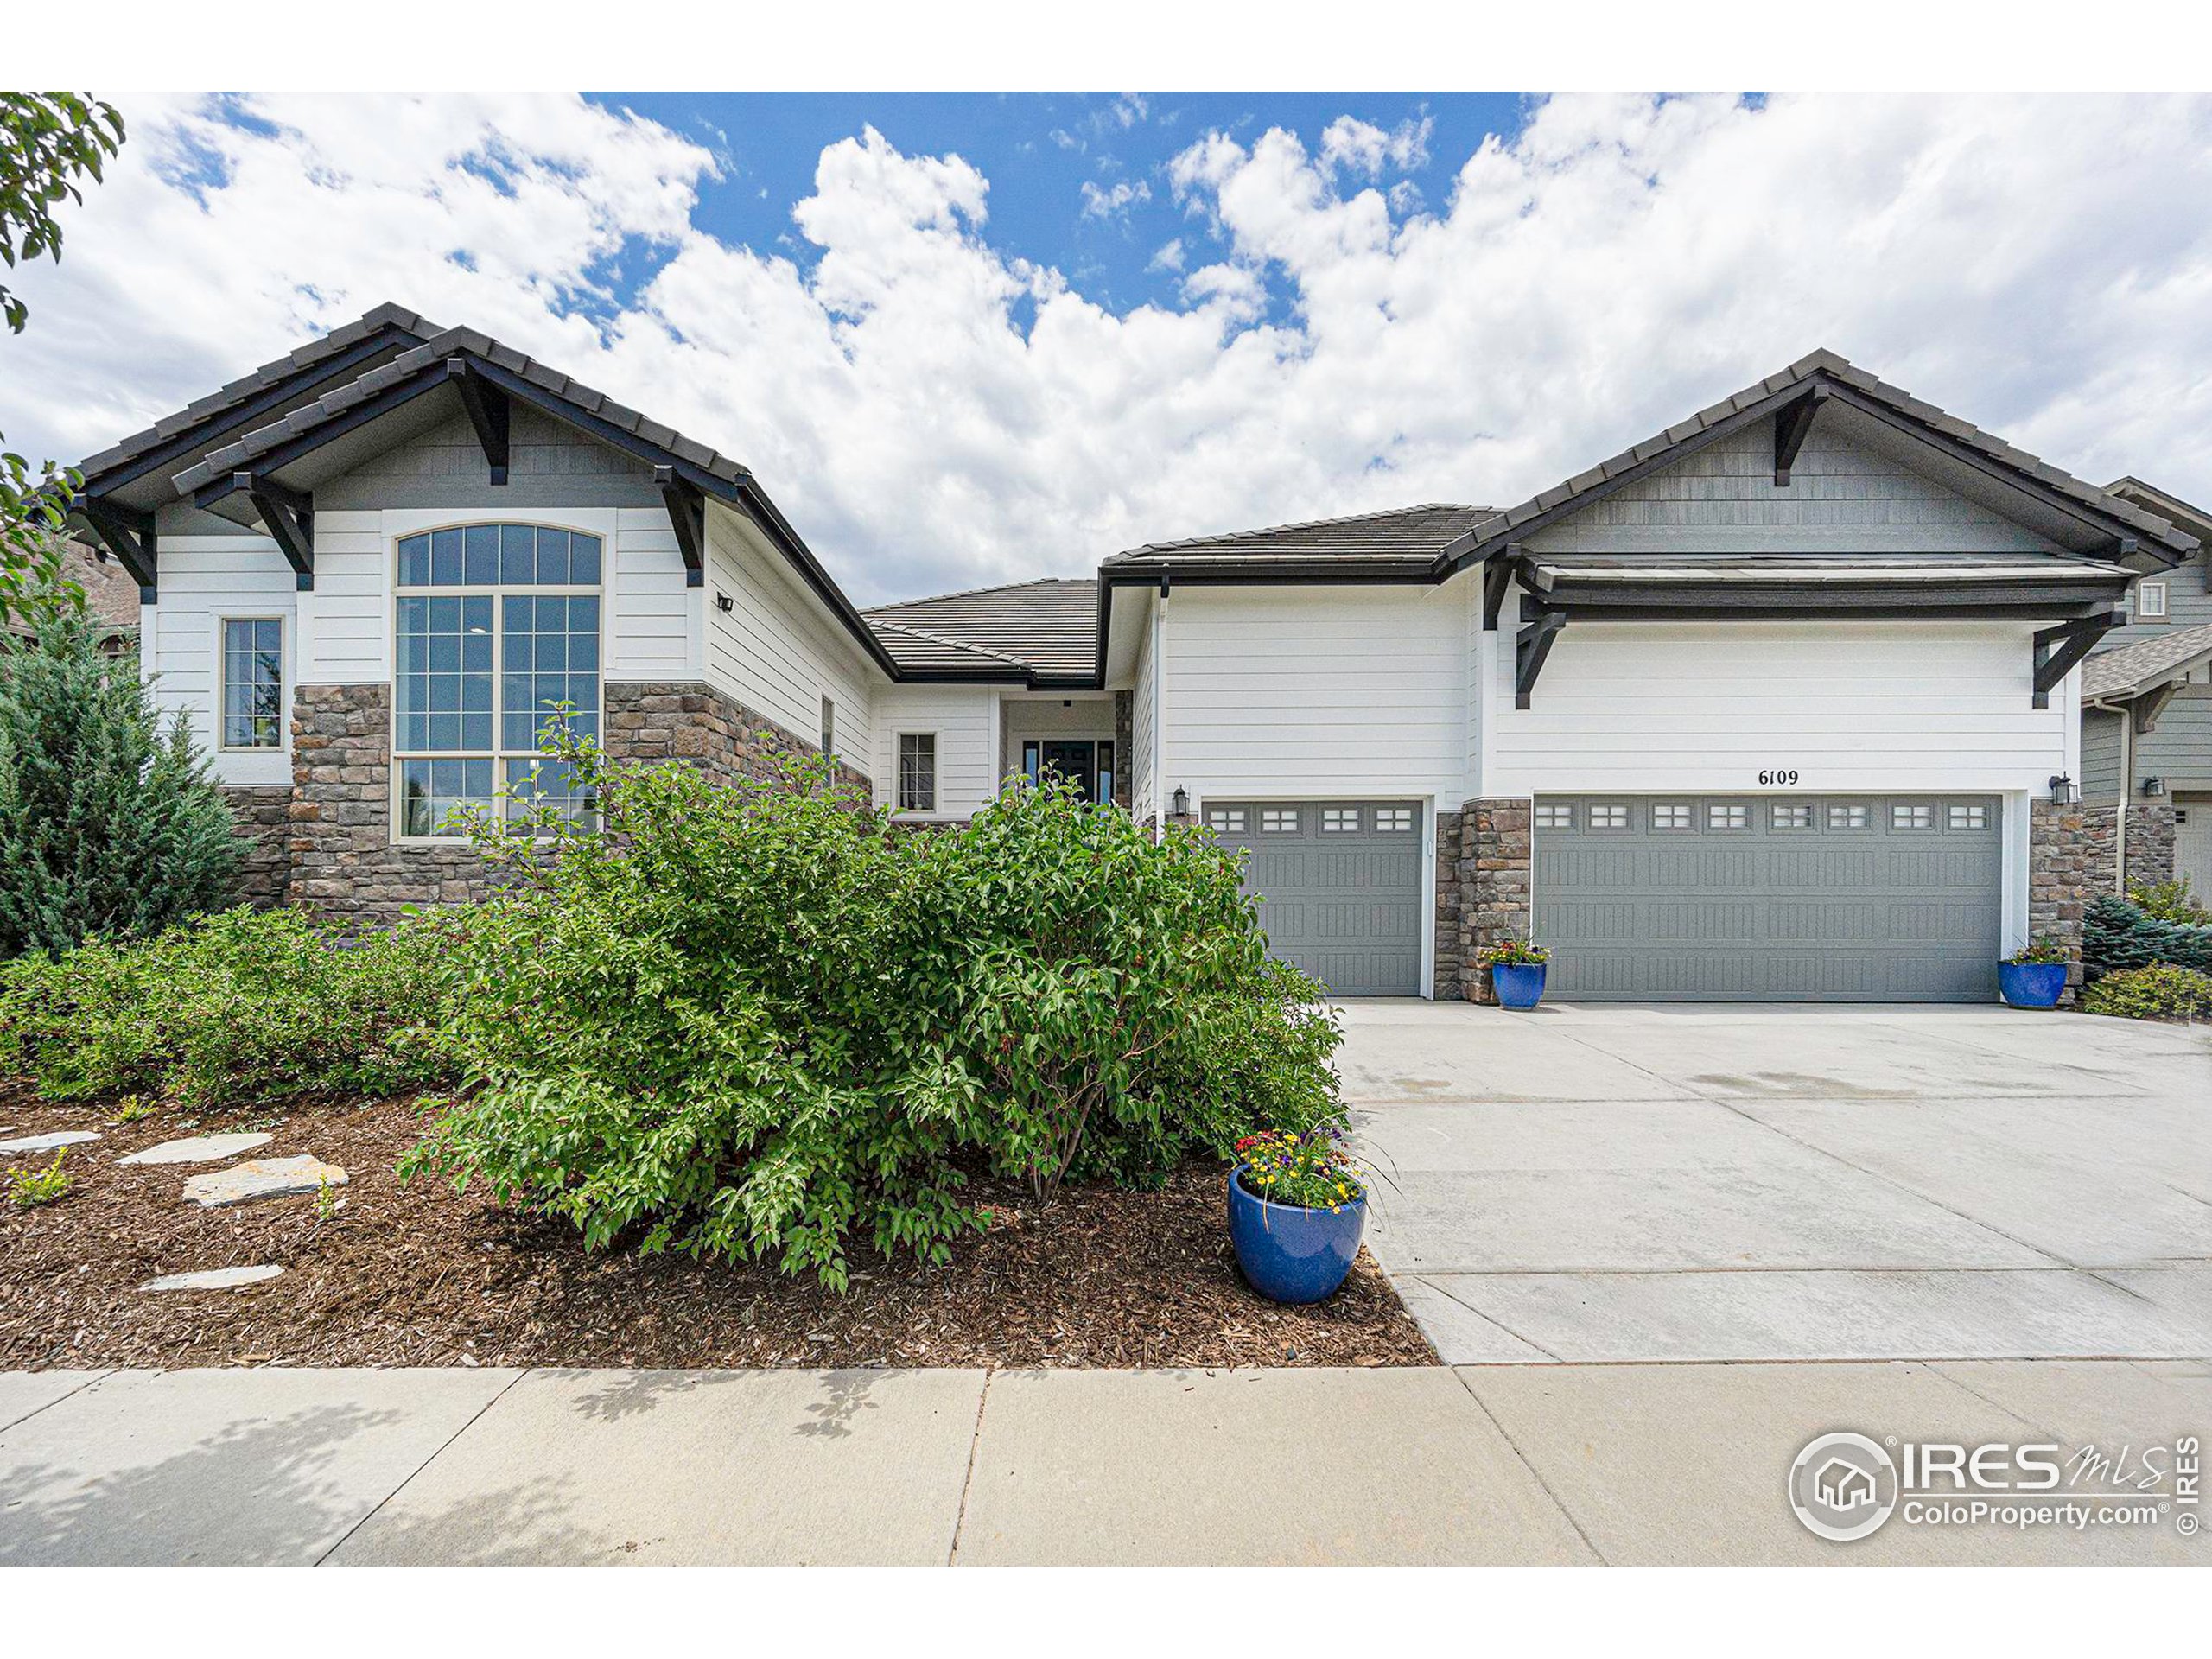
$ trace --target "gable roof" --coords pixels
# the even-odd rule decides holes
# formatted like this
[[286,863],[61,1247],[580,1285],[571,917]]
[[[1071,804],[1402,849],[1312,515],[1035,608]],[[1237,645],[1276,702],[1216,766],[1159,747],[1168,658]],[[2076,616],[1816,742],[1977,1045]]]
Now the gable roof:
[[2095,550],[2108,556],[2123,540],[2136,539],[2164,563],[2173,565],[2197,548],[2196,537],[2130,501],[2100,490],[1850,364],[1838,354],[1823,348],[1615,456],[1516,505],[1467,531],[1447,550],[1441,564],[1447,574],[1478,562],[1497,550],[1721,437],[1774,415],[1800,397],[1816,391],[1889,424],[1899,425],[1973,467],[2046,500],[2085,524],[2102,528],[2114,546]]
[[1271,571],[1282,579],[1363,577],[1380,580],[1430,579],[1443,550],[1472,527],[1497,516],[1493,509],[1459,504],[1431,504],[1152,543],[1110,556],[1101,567],[1114,580],[1132,580],[1141,575],[1230,571],[1253,578]]
[[862,613],[908,677],[1015,678],[1029,684],[1089,685],[1094,679],[1098,616],[1096,579],[1048,579],[962,592],[871,608]]
[[2169,521],[2199,541],[2200,546],[2212,537],[2212,512],[2197,506],[2131,475],[2120,478],[2105,486],[2105,493],[2121,499]]
[[2121,645],[2092,654],[2082,664],[2081,696],[2085,701],[2102,699],[2126,701],[2171,683],[2212,661],[2212,623],[2179,629],[2153,639]]

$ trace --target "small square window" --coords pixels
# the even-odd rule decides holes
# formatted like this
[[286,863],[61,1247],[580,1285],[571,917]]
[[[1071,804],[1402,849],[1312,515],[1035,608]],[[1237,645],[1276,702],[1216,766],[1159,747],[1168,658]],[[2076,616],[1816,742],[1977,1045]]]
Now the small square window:
[[1412,830],[1414,824],[1414,810],[1409,808],[1384,808],[1376,810],[1375,816],[1375,827],[1378,831],[1402,832]]
[[1741,830],[1748,827],[1748,807],[1742,804],[1714,804],[1708,806],[1708,827],[1716,830]]
[[1869,809],[1864,804],[1833,804],[1828,806],[1827,814],[1827,828],[1831,830],[1861,830],[1869,827]]
[[1361,814],[1357,809],[1323,809],[1321,815],[1321,828],[1324,833],[1354,832],[1359,830]]
[[1297,832],[1300,827],[1300,813],[1295,809],[1262,809],[1261,815],[1261,828],[1263,832]]
[[1688,804],[1656,804],[1652,809],[1652,828],[1656,830],[1688,830],[1692,824],[1691,810]]
[[1808,804],[1775,804],[1770,808],[1770,826],[1777,830],[1809,830],[1812,827],[1812,808]]
[[1891,814],[1892,829],[1897,830],[1922,830],[1933,828],[1933,807],[1925,803],[1913,804],[1900,803],[1892,804]]
[[1243,808],[1232,809],[1214,809],[1208,811],[1207,819],[1209,827],[1217,833],[1242,834],[1245,831],[1247,819],[1245,811]]
[[2163,580],[2144,580],[2137,585],[2136,621],[2162,621],[2168,618],[2168,583]]
[[1600,804],[1591,805],[1587,810],[1587,825],[1591,830],[1625,830],[1629,826],[1629,808],[1624,804]]
[[1948,826],[1952,830],[1981,830],[1988,828],[1988,811],[1986,804],[1954,804],[1948,808]]
[[1573,808],[1568,804],[1540,804],[1535,809],[1534,827],[1541,830],[1571,830],[1573,826]]

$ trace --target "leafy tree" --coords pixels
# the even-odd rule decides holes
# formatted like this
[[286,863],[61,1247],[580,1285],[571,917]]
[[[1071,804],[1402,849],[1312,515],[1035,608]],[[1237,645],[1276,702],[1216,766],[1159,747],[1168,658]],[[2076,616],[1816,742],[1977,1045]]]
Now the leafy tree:
[[[124,135],[123,118],[111,106],[79,93],[0,92],[0,260],[11,269],[23,260],[60,256],[62,232],[53,210],[65,200],[82,203],[77,178],[101,179],[105,159],[117,154]],[[21,607],[29,594],[60,584],[62,536],[68,502],[83,480],[73,469],[58,470],[49,460],[35,477],[23,455],[0,452],[0,623]],[[23,331],[29,308],[10,288],[0,283],[0,314],[12,333]]]
[[240,853],[228,804],[208,774],[180,717],[165,735],[136,661],[102,653],[89,620],[78,609],[41,601],[29,607],[36,629],[27,645],[0,653],[0,957],[73,946],[91,936],[151,937],[173,922],[227,903],[234,890]]

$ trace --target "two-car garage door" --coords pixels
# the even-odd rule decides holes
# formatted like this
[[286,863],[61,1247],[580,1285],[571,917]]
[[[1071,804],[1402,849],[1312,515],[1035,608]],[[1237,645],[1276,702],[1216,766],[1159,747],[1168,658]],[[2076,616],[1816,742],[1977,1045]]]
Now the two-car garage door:
[[1989,796],[1728,798],[1690,796],[1542,798],[1534,805],[1534,934],[1554,950],[1547,991],[1562,1000],[1971,1001],[1993,998],[2000,944],[2001,803]]

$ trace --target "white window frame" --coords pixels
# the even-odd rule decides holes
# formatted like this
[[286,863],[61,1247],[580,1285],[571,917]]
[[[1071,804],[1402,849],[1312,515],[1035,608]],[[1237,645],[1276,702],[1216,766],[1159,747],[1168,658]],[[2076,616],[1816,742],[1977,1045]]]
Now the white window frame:
[[[1695,830],[1694,809],[1691,804],[1685,802],[1654,802],[1650,810],[1652,832],[1657,833],[1694,833]],[[1677,812],[1681,815],[1679,821],[1671,821]]]
[[[214,620],[214,747],[217,753],[245,755],[282,754],[290,750],[289,715],[292,685],[290,619],[281,613],[257,612],[219,614]],[[232,622],[274,622],[279,626],[278,668],[279,690],[278,740],[275,745],[235,745],[226,742],[228,670],[226,629]]]
[[824,758],[834,762],[836,755],[836,702],[828,692],[821,695],[821,707],[820,749]]
[[[524,509],[482,508],[459,517],[416,515],[384,514],[387,598],[384,641],[388,660],[385,684],[388,700],[388,825],[391,845],[409,848],[451,848],[467,845],[466,837],[451,835],[415,836],[404,834],[404,760],[483,759],[487,751],[404,752],[400,749],[398,613],[403,598],[489,595],[493,598],[493,765],[495,805],[505,783],[505,761],[530,757],[501,745],[505,719],[499,697],[505,630],[501,594],[599,597],[599,741],[606,741],[616,536],[613,524],[581,522],[575,518]],[[487,524],[526,525],[590,536],[601,543],[600,582],[594,585],[401,587],[399,543],[422,535]]]
[[1570,831],[1574,828],[1575,819],[1574,807],[1570,804],[1538,802],[1535,804],[1531,824],[1532,829],[1540,830]]
[[[936,728],[897,730],[893,734],[891,795],[893,813],[936,814],[942,797],[941,778],[944,746],[941,732]],[[908,738],[927,738],[931,744],[931,798],[928,806],[909,807],[904,804],[904,744]]]
[[[1376,833],[1413,833],[1419,823],[1419,809],[1412,807],[1386,806],[1374,809],[1374,829]],[[1402,823],[1385,821],[1395,818],[1402,814],[1406,821]]]
[[2164,622],[2170,620],[2170,585],[2165,578],[2145,578],[2137,582],[2134,620],[2139,623]]

